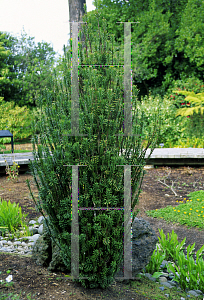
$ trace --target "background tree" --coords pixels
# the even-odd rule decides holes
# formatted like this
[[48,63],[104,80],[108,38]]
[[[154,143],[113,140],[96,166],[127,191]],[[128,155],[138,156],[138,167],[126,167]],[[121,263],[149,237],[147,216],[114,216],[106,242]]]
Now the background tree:
[[[82,17],[85,13],[84,6],[85,3],[86,5],[86,0],[68,0],[69,8],[69,22],[76,22],[82,21]],[[72,25],[73,24],[69,23],[70,25],[70,37],[71,35],[72,29]],[[84,42],[85,39],[83,34],[82,33],[81,42]],[[83,24],[79,24],[78,28],[81,29],[81,25]],[[84,47],[83,44],[82,47]]]
[[16,59],[15,46],[17,42],[17,38],[13,37],[8,33],[4,32],[0,32],[0,96],[3,97],[6,102],[11,100],[17,101],[19,93],[19,87],[18,72],[16,63]]
[[18,76],[19,81],[20,79],[20,86],[21,98],[19,98],[18,103],[19,106],[27,105],[27,107],[32,108],[36,107],[36,100],[41,91],[45,88],[49,86],[49,77],[52,76],[52,72],[55,61],[55,55],[56,53],[50,45],[46,42],[40,42],[36,45],[34,41],[34,37],[28,37],[24,30],[18,40],[18,50],[16,58],[17,62]]
[[[22,33],[20,39],[12,36],[6,32],[1,32],[0,37],[0,96],[3,100],[1,107],[4,107],[4,113],[0,117],[1,129],[8,129],[13,133],[15,142],[18,139],[28,138],[31,134],[31,129],[30,125],[33,113],[37,118],[39,115],[39,111],[35,102],[40,92],[44,89],[49,89],[49,79],[52,75],[55,59],[55,53],[48,43],[43,42],[36,45],[33,40],[34,38],[28,37],[25,32]],[[6,138],[2,140],[5,144],[10,139]],[[27,110],[29,117],[25,113],[25,107]],[[22,115],[24,111],[24,117]]]
[[[135,69],[133,69],[133,81],[138,87],[140,91],[139,98],[144,95],[148,95],[151,90],[152,95],[160,94],[162,97],[171,85],[173,80],[179,80],[184,74],[190,77],[193,73],[198,79],[203,79],[203,71],[200,67],[202,62],[202,55],[203,41],[201,33],[202,31],[201,22],[195,23],[199,20],[203,20],[201,11],[202,10],[201,1],[175,0],[152,0],[146,1],[138,0],[120,1],[96,0],[94,4],[98,3],[101,16],[106,19],[109,27],[108,32],[113,33],[119,45],[123,42],[124,36],[124,24],[115,23],[122,21],[131,22],[135,22],[139,21],[140,23],[131,25],[132,31],[131,37],[132,43],[132,58],[134,63]],[[184,40],[186,29],[186,23],[183,14],[188,3],[188,9],[186,13],[186,19],[191,12],[190,11],[192,2],[194,2],[194,17],[189,19],[188,21],[192,29],[192,36],[194,28],[198,30],[200,35],[199,42],[196,43],[197,48],[196,53],[200,52],[200,66],[197,66],[195,59],[191,59],[192,51],[190,55],[190,45],[188,55],[185,49],[185,43],[182,47],[178,48],[176,41],[179,35],[183,32],[179,40]],[[94,10],[88,13],[91,19],[94,24]],[[202,16],[197,19],[197,15]]]
[[2,77],[4,74],[4,80],[1,80],[0,85],[0,96],[2,96],[6,102],[15,101],[13,102],[21,107],[26,106],[31,109],[31,110],[37,106],[35,102],[39,94],[45,87],[49,87],[49,77],[52,76],[53,67],[55,62],[55,55],[56,53],[48,43],[44,42],[39,43],[36,45],[34,41],[34,37],[28,37],[24,30],[21,34],[21,38],[13,37],[8,33],[1,33],[0,37],[2,46],[7,51],[3,54],[1,61],[1,69]]
[[[187,4],[182,15],[180,27],[176,31],[177,37],[175,41],[175,49],[179,52],[183,52],[185,58],[190,58],[190,63],[196,65],[195,70],[190,73],[187,73],[189,75],[195,75],[198,73],[197,70],[201,73],[200,79],[204,78],[203,74],[204,70],[204,38],[203,34],[204,26],[204,2],[201,0],[192,1],[194,0],[188,0]],[[186,70],[185,68],[182,74],[184,78],[186,75]]]

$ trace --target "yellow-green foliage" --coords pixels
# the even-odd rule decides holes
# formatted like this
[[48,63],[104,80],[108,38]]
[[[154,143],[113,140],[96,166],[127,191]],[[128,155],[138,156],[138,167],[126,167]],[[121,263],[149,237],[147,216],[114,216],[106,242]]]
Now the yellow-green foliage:
[[182,139],[178,140],[178,141],[175,146],[172,147],[177,148],[190,148],[188,147],[197,148],[203,148],[204,146],[204,139],[194,138],[191,139],[189,138],[185,139]]
[[180,115],[182,116],[186,116],[193,115],[194,113],[194,112],[198,114],[200,108],[200,112],[202,116],[203,115],[204,107],[204,93],[200,93],[196,94],[194,92],[186,91],[174,91],[172,92],[184,95],[188,95],[187,96],[185,99],[186,101],[190,101],[191,103],[196,105],[197,106],[186,108],[182,108],[178,109],[176,116]]
[[[13,135],[15,141],[15,138],[24,138],[28,137],[31,133],[30,125],[31,123],[31,114],[29,110],[26,106],[20,107],[17,105],[15,106],[14,102],[5,102],[3,99],[5,98],[0,97],[0,129],[3,130],[9,130]],[[10,138],[9,141],[10,143]]]

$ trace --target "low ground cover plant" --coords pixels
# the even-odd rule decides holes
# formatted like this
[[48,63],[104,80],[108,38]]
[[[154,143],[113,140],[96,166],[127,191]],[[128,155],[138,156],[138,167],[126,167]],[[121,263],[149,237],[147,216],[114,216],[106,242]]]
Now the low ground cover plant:
[[204,228],[204,190],[199,190],[201,191],[196,191],[188,195],[191,198],[189,199],[184,198],[186,201],[185,205],[182,200],[180,205],[176,207],[168,206],[164,208],[154,211],[146,211],[147,215],[153,217],[162,218],[167,221],[179,222],[181,224],[186,225],[190,227],[195,227]]
[[[190,244],[187,248],[187,259],[182,250],[185,243],[185,239],[180,243],[178,242],[177,237],[173,230],[169,238],[169,232],[167,240],[163,232],[163,230],[159,230],[161,237],[159,240],[159,245],[157,244],[157,253],[155,249],[149,263],[146,267],[145,271],[151,274],[154,278],[158,278],[163,274],[162,270],[160,266],[163,260],[169,260],[174,262],[172,263],[167,263],[167,270],[173,272],[174,276],[175,276],[174,280],[178,282],[183,290],[187,288],[192,289],[199,289],[204,293],[204,260],[200,257],[204,249],[204,245],[197,251],[196,256],[196,264],[191,256],[193,251],[195,247],[195,242],[191,247]],[[159,246],[161,246],[160,250]]]
[[[154,251],[150,262],[146,269],[150,274],[154,274],[153,276],[157,278],[162,275],[160,267],[161,262],[165,259],[166,260],[170,259],[174,261],[173,265],[168,263],[168,270],[172,271],[175,275],[175,281],[179,282],[182,288],[199,289],[203,292],[204,290],[204,262],[202,258],[199,258],[204,250],[204,246],[199,249],[196,254],[196,265],[191,255],[191,254],[194,249],[195,243],[190,247],[190,244],[187,249],[187,260],[184,254],[182,248],[185,243],[185,238],[180,245],[178,242],[177,237],[172,230],[171,239],[170,241],[169,237],[169,233],[167,241],[161,230],[160,235],[159,242],[161,246],[161,252]],[[162,218],[167,221],[175,222],[192,227],[204,228],[204,190],[192,192],[188,195],[190,199],[187,200],[185,204],[183,204],[183,201],[178,201],[182,204],[176,207],[168,206],[164,208],[158,210],[150,211],[146,211],[146,215],[158,218]],[[177,271],[179,275],[176,274]]]

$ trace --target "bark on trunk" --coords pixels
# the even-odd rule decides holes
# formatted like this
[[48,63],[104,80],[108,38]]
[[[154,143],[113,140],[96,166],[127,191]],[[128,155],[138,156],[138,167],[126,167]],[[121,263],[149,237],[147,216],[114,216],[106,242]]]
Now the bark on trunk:
[[[69,6],[69,22],[82,22],[82,17],[85,13],[84,6],[85,3],[86,5],[86,0],[68,0]],[[70,37],[71,39],[72,29],[72,24],[70,23]],[[80,23],[78,27],[80,31],[81,29],[82,31],[82,24],[84,23]],[[83,33],[82,35],[82,40],[80,41],[84,41],[85,39]]]

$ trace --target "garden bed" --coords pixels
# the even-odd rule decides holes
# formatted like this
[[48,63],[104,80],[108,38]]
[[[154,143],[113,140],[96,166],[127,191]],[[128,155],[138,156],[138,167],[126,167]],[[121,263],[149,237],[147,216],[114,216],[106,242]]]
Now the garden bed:
[[[80,284],[75,284],[67,280],[64,273],[58,272],[54,273],[49,273],[46,269],[36,265],[32,258],[23,256],[19,259],[16,255],[0,253],[1,262],[0,263],[0,270],[3,271],[0,275],[0,280],[5,278],[9,275],[5,272],[10,269],[13,276],[14,286],[0,288],[5,292],[12,292],[19,293],[20,291],[25,292],[25,295],[31,292],[37,295],[30,299],[51,299],[54,295],[56,299],[133,299],[137,300],[148,299],[156,299],[154,296],[165,293],[158,289],[158,285],[147,280],[145,278],[140,281],[133,281],[137,288],[130,287],[123,282],[122,283],[117,281],[105,291],[98,289],[88,290],[81,287]],[[203,246],[203,237],[204,229],[192,228],[187,229],[185,225],[169,223],[163,219],[148,217],[145,211],[163,208],[169,205],[177,207],[180,201],[186,202],[188,198],[187,195],[196,190],[204,190],[203,184],[204,180],[204,167],[194,168],[181,167],[172,169],[170,174],[165,183],[170,186],[174,180],[174,190],[178,196],[176,196],[170,188],[157,181],[158,178],[167,173],[165,167],[160,167],[156,169],[148,169],[144,177],[142,185],[142,192],[139,198],[139,202],[134,209],[140,208],[140,211],[137,217],[141,217],[149,222],[159,238],[160,236],[158,229],[162,229],[166,236],[174,230],[178,237],[179,243],[186,237],[185,249],[189,245],[195,244],[195,252]],[[29,190],[26,184],[27,177],[33,183],[33,177],[28,174],[23,174],[19,176],[19,182],[15,183],[6,180],[6,176],[0,176],[0,197],[4,200],[19,203],[23,213],[28,215],[26,221],[40,217],[42,215],[36,212],[35,206],[29,194]],[[30,186],[36,197],[38,190],[34,185]],[[27,299],[25,296],[19,299]],[[173,295],[173,289],[170,294]],[[176,297],[172,299],[180,299]]]

